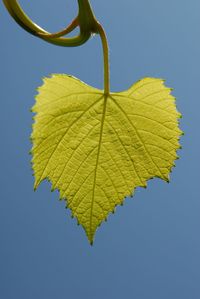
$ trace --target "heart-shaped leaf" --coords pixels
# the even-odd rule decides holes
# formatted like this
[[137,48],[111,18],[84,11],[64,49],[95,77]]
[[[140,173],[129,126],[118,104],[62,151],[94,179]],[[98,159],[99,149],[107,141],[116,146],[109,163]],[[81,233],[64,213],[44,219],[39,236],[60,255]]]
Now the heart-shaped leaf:
[[52,75],[51,79],[45,77],[43,86],[39,88],[39,93],[36,98],[36,103],[32,111],[36,112],[32,135],[33,145],[33,167],[35,178],[35,189],[45,177],[52,182],[52,189],[59,189],[61,199],[66,199],[67,205],[71,210],[72,214],[85,229],[88,239],[92,243],[96,229],[118,205],[123,203],[124,198],[131,195],[137,186],[145,187],[148,179],[155,177],[168,181],[170,172],[176,158],[176,151],[179,147],[179,138],[181,131],[178,126],[178,119],[180,115],[176,109],[174,97],[170,94],[171,90],[164,85],[163,80],[152,78],[146,78],[137,82],[126,91],[105,95],[103,91],[90,87],[76,78],[65,75]]

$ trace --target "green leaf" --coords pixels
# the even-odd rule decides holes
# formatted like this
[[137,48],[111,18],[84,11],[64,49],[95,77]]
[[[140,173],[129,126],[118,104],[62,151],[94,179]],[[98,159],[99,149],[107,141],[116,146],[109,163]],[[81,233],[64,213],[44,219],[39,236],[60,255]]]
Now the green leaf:
[[52,75],[52,78],[44,78],[44,84],[39,89],[39,93],[36,98],[36,103],[32,111],[36,112],[32,135],[33,145],[32,151],[33,159],[33,167],[35,178],[35,188],[46,178],[52,182],[52,189],[57,188],[60,192],[60,198],[67,200],[67,206],[71,209],[72,214],[85,229],[88,238],[91,244],[97,228],[107,217],[109,213],[114,211],[116,205],[122,204],[126,196],[131,196],[137,186],[146,187],[146,183],[150,178],[157,177],[167,181],[175,159],[177,159],[176,151],[179,147],[179,138],[181,131],[178,126],[178,119],[181,115],[176,111],[175,98],[170,94],[172,89],[166,88],[162,79],[146,78],[137,82],[126,91],[104,95],[104,92],[89,86],[77,79],[66,75]]

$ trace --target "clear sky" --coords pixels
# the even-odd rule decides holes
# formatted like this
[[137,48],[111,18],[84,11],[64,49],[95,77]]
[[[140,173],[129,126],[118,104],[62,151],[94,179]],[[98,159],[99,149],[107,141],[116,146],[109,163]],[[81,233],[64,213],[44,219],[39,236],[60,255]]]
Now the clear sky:
[[[103,87],[101,46],[99,38],[95,37],[83,46],[76,48],[60,48],[41,41],[25,32],[11,19],[1,1],[0,6],[0,110],[0,168],[0,299],[45,299],[64,298],[77,299],[81,298],[94,299],[133,299],[200,299],[200,202],[199,179],[200,160],[199,156],[200,140],[199,136],[200,86],[200,0],[194,0],[118,0],[92,1],[94,11],[105,28],[109,39],[111,60],[111,91],[118,91],[126,89],[135,81],[146,76],[165,78],[168,86],[174,88],[173,94],[177,97],[178,110],[182,113],[181,128],[186,132],[181,141],[183,149],[179,151],[180,160],[177,161],[169,185],[158,179],[149,181],[147,190],[138,188],[133,199],[126,199],[124,206],[117,208],[116,214],[109,217],[108,222],[103,224],[97,232],[94,247],[89,245],[83,230],[70,216],[70,212],[64,208],[64,203],[58,201],[58,192],[50,193],[50,183],[44,182],[34,194],[29,151],[31,147],[29,139],[33,116],[29,110],[34,103],[37,87],[41,85],[41,78],[52,73],[65,73],[74,75],[89,84],[99,88]],[[27,13],[38,23],[51,31],[56,31],[64,27],[75,16],[77,5],[75,0],[60,0],[56,1],[42,0],[29,1],[21,0],[20,2]]]

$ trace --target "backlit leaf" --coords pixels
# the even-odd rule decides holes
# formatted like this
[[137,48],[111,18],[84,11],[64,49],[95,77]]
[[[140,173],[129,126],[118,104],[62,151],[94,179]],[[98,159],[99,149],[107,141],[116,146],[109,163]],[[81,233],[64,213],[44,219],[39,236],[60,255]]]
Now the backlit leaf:
[[146,78],[137,82],[126,91],[118,93],[111,93],[107,97],[102,91],[89,86],[77,79],[66,75],[52,75],[52,77],[44,79],[44,83],[40,88],[32,111],[36,113],[32,136],[33,144],[32,152],[33,156],[33,167],[35,178],[35,188],[37,188],[41,181],[47,178],[52,182],[52,189],[57,188],[60,192],[60,198],[67,200],[67,206],[71,209],[72,214],[85,229],[88,239],[92,243],[96,229],[118,205],[123,203],[125,197],[133,194],[135,188],[139,186],[145,187],[148,179],[155,177],[168,181],[170,172],[176,158],[176,151],[179,147],[179,138],[181,132],[178,126],[178,119],[180,115],[176,109],[174,97],[170,94],[172,89],[166,88],[162,79]]

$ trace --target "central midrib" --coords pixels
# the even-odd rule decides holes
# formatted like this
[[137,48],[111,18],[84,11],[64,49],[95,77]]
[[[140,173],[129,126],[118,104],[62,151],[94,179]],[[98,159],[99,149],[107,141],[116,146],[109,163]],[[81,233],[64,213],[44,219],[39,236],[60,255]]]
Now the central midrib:
[[109,96],[110,95],[104,95],[104,100],[102,116],[101,122],[100,133],[98,147],[96,162],[94,173],[93,189],[92,196],[91,208],[90,215],[90,234],[89,239],[90,237],[90,241],[91,245],[93,242],[93,238],[94,232],[91,236],[92,230],[92,216],[93,212],[94,200],[96,184],[96,180],[98,168],[100,154],[101,148],[102,138],[104,125],[106,113],[107,100]]

